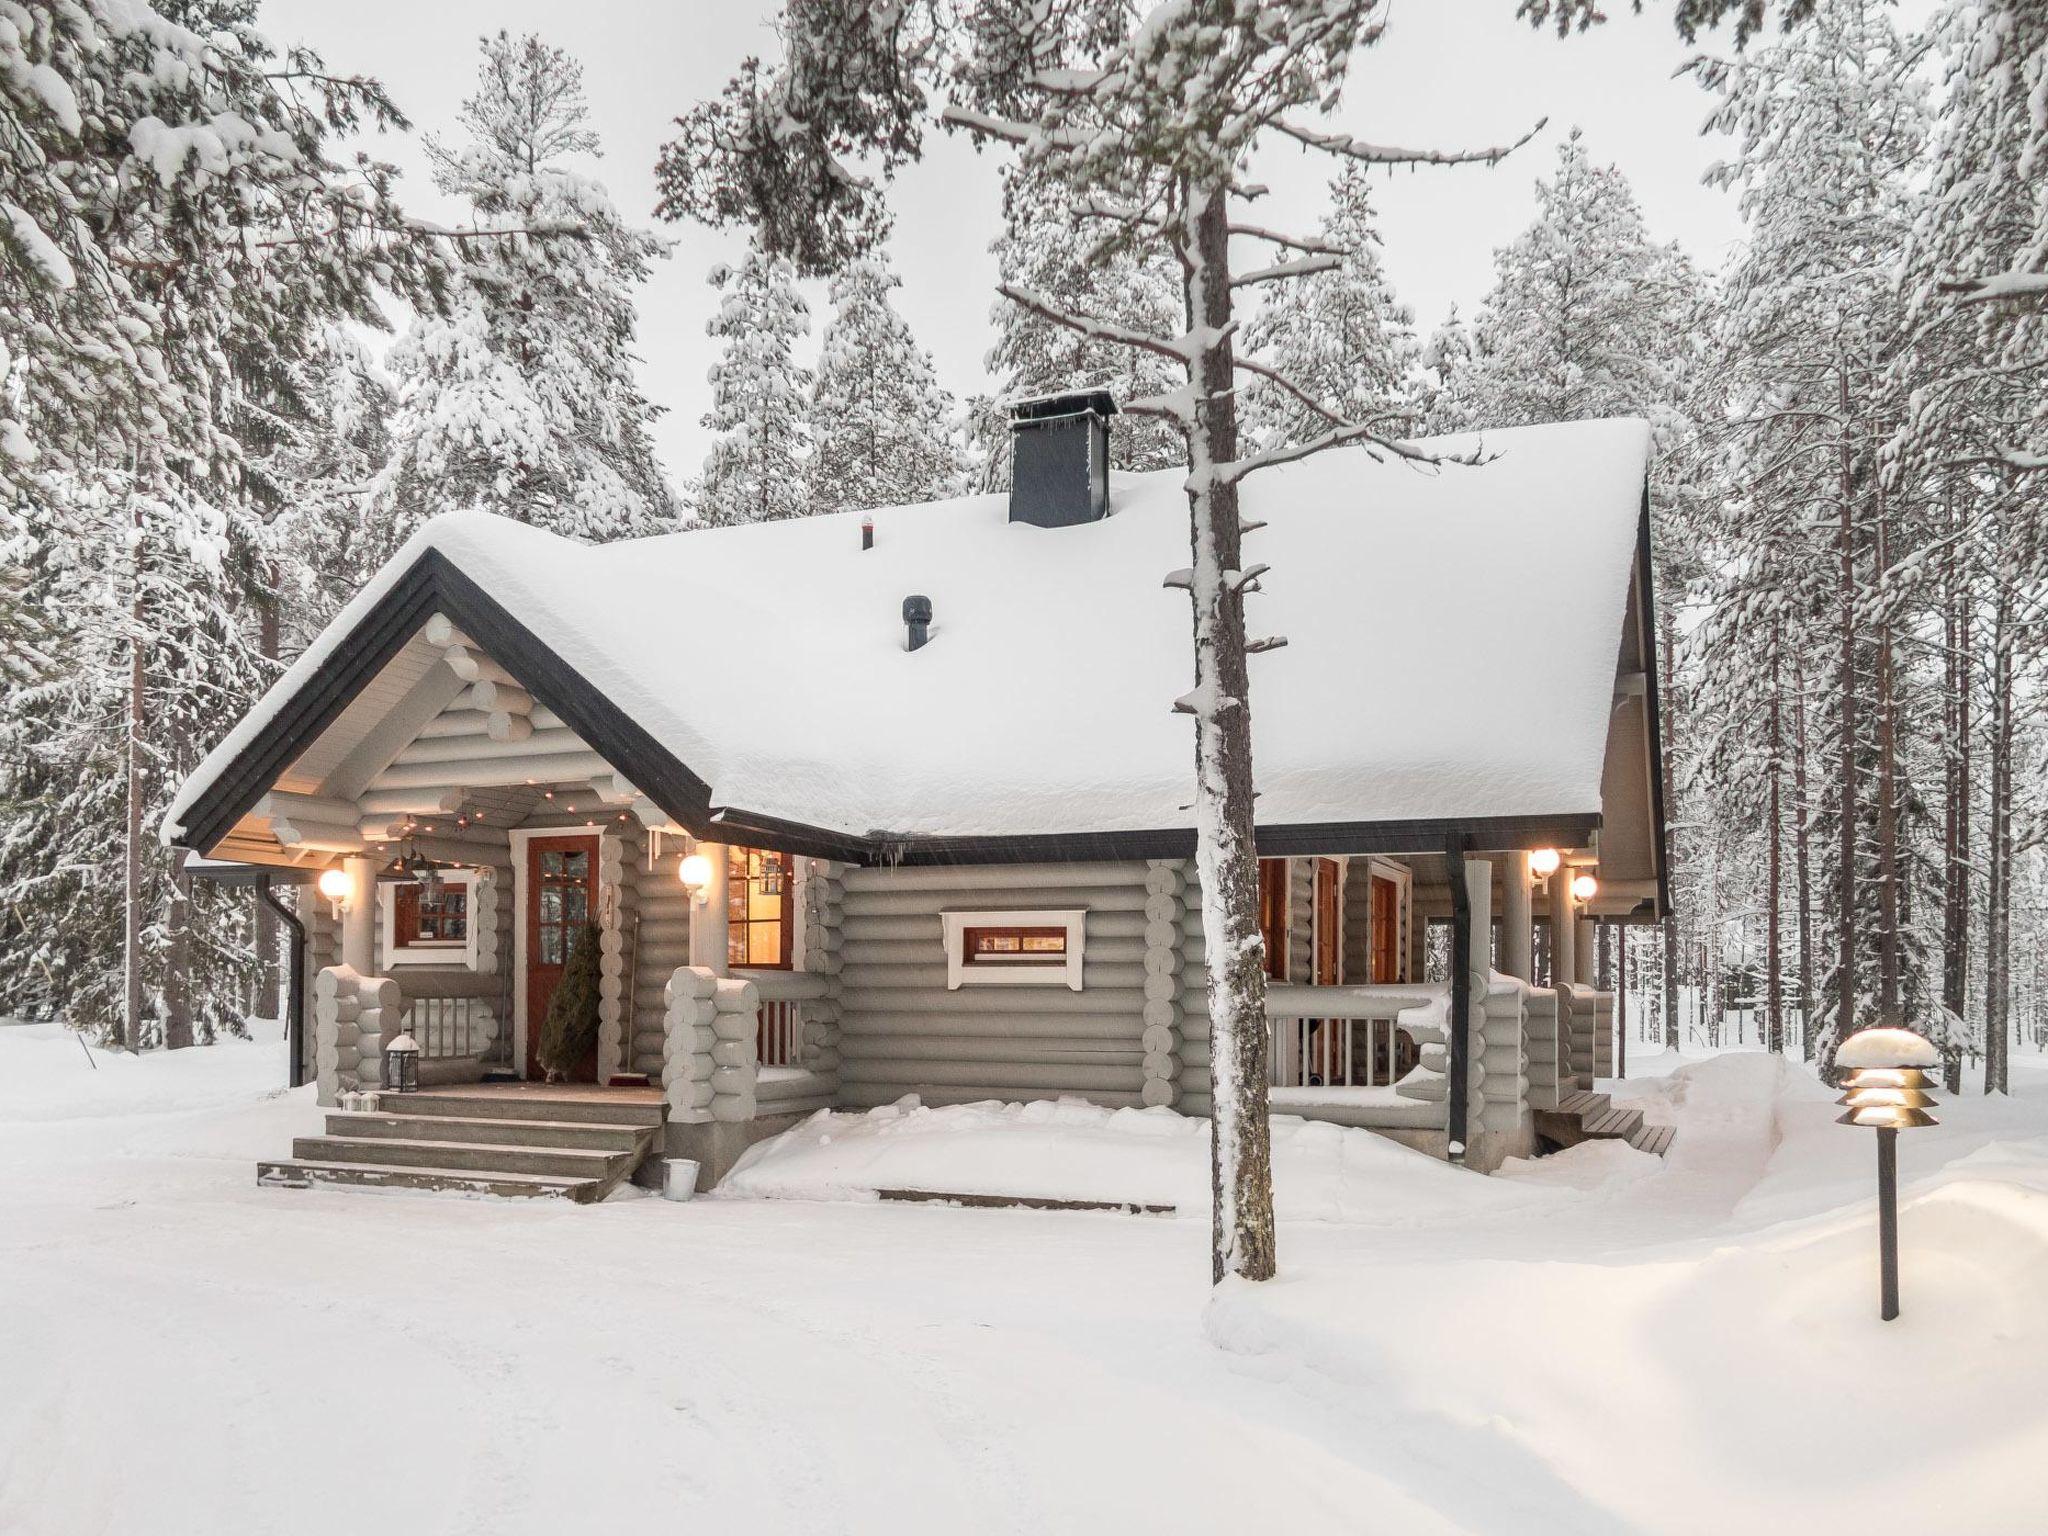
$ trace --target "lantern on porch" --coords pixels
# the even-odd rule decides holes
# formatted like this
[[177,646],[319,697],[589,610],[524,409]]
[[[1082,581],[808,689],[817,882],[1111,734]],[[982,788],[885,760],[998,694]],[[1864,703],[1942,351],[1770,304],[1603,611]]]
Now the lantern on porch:
[[1921,1035],[1899,1028],[1880,1027],[1859,1031],[1841,1043],[1835,1065],[1845,1071],[1844,1092],[1836,1101],[1846,1108],[1838,1123],[1874,1128],[1878,1134],[1878,1181],[1882,1319],[1889,1321],[1899,1316],[1896,1137],[1899,1130],[1937,1124],[1927,1108],[1935,1103],[1926,1069],[1939,1064],[1937,1049]]
[[1556,872],[1561,862],[1561,855],[1556,848],[1541,848],[1533,851],[1529,857],[1529,867],[1533,876],[1540,879],[1546,879]]
[[402,1032],[386,1046],[382,1060],[382,1087],[386,1090],[401,1092],[416,1092],[419,1086],[418,1076],[420,1052],[418,1044],[409,1032]]

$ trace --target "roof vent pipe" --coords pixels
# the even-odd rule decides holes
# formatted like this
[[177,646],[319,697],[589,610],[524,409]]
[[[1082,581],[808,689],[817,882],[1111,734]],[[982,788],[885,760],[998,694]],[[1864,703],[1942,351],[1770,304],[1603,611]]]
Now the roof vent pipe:
[[909,595],[902,602],[902,616],[907,629],[907,650],[916,651],[927,643],[929,626],[934,615],[930,598],[922,595]]

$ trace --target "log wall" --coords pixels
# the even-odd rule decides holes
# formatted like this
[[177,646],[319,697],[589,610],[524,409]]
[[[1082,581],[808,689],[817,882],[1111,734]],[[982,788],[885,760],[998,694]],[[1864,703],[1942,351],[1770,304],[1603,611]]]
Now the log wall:
[[[869,1108],[914,1092],[930,1104],[1080,1095],[1109,1106],[1137,1105],[1145,1094],[1144,1012],[1147,970],[1148,864],[1135,861],[1114,864],[846,869],[840,879],[838,1105]],[[1082,992],[1059,986],[966,986],[949,991],[941,912],[949,908],[1027,910],[1077,907],[1087,909]]]

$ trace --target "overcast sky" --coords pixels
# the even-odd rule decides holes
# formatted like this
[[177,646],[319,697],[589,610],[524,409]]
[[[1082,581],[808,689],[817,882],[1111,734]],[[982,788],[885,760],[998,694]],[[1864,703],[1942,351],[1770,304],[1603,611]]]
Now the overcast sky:
[[[1532,215],[1532,181],[1550,167],[1559,136],[1578,124],[1596,157],[1618,163],[1635,187],[1655,237],[1678,240],[1704,266],[1715,267],[1740,228],[1731,197],[1699,185],[1720,144],[1698,134],[1709,101],[1689,77],[1673,77],[1692,52],[1677,40],[1665,5],[1640,18],[1619,0],[1607,25],[1564,41],[1515,20],[1515,0],[1392,0],[1387,38],[1354,65],[1341,126],[1377,141],[1454,148],[1510,141],[1544,117],[1545,132],[1499,167],[1400,171],[1379,185],[1387,267],[1426,335],[1454,300],[1468,315],[1491,285],[1493,248],[1510,240]],[[596,169],[628,218],[652,223],[655,159],[678,114],[719,89],[748,51],[773,51],[768,0],[586,0],[578,7],[533,0],[265,0],[262,22],[275,41],[312,44],[335,66],[380,77],[419,130],[448,134],[474,79],[477,35],[488,29],[535,30],[582,60],[593,120],[606,152]],[[996,158],[935,132],[928,159],[899,181],[892,255],[906,282],[898,303],[956,395],[982,388],[995,269],[985,247],[997,229]],[[664,225],[676,246],[640,298],[642,377],[649,396],[669,410],[656,432],[672,477],[696,473],[708,437],[697,420],[708,405],[708,269],[742,249],[741,233]],[[1316,221],[1330,164],[1284,150],[1258,168],[1275,192],[1260,215],[1266,223],[1306,228]],[[462,214],[433,191],[416,141],[399,136],[375,147],[407,172],[406,201],[424,215],[454,221]],[[823,318],[823,293],[813,292],[814,335]]]

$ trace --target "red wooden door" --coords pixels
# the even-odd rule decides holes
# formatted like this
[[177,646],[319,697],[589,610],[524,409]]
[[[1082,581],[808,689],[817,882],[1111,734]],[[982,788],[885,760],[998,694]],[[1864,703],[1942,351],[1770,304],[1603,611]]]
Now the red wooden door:
[[[598,839],[594,835],[535,837],[527,843],[526,984],[526,1076],[537,1079],[546,1074],[537,1057],[542,1022],[564,971],[571,946],[584,926],[597,918],[598,906],[597,877]],[[595,1053],[569,1073],[570,1080],[594,1082],[596,1077]]]
[[1371,979],[1374,983],[1391,984],[1400,981],[1400,889],[1397,881],[1376,875],[1370,880],[1370,940]]

